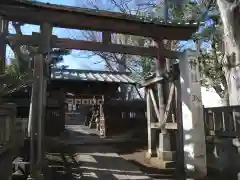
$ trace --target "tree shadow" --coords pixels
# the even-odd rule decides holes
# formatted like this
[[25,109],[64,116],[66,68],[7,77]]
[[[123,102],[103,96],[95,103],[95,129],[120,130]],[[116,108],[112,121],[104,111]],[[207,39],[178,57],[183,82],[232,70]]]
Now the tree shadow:
[[[135,180],[140,179],[144,180],[145,179],[151,179],[145,175],[140,171],[138,167],[129,163],[112,150],[106,150],[110,147],[98,147],[100,146],[92,147],[85,147],[87,146],[77,148],[73,147],[65,146],[60,146],[60,147],[53,149],[50,154],[55,158],[48,158],[48,165],[50,170],[47,171],[49,176],[54,180],[61,179],[67,180],[74,179],[73,175],[77,174],[83,178],[80,179],[104,179],[102,180],[108,179],[117,180],[120,176],[120,179],[133,179]],[[61,153],[58,152],[61,151]]]
[[134,160],[130,160],[128,161],[140,168],[140,170],[150,177],[152,178],[159,179],[174,179],[176,177],[175,174],[175,169],[161,169],[153,167],[146,166]]

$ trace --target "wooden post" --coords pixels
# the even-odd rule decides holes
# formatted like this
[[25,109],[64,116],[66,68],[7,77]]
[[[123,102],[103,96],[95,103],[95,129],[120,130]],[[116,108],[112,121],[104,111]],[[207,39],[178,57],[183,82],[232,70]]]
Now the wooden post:
[[[165,129],[165,125],[164,124],[161,128],[161,132],[158,136],[159,138],[159,147],[157,147],[157,152],[158,156],[162,161],[163,165],[166,168],[172,164],[174,155],[174,151],[171,150],[171,137],[169,132]],[[163,124],[165,111],[166,107],[165,106],[165,100],[164,98],[166,97],[164,92],[164,83],[166,83],[166,81],[161,81],[161,82],[157,84],[158,93],[159,103],[160,123],[161,124]],[[160,76],[165,73],[165,67],[166,63],[165,59],[160,56],[160,49],[162,49],[164,48],[163,43],[163,41],[157,41],[158,47],[158,52],[157,57],[158,57],[156,66],[156,76]]]
[[[161,122],[163,120],[164,116],[165,107],[164,96],[164,92],[163,81],[161,81],[161,82],[157,84],[158,97],[159,101],[158,104],[159,102],[159,110],[161,118]],[[161,58],[159,53],[159,51],[157,55],[156,70],[156,76],[159,77],[164,73],[165,59]],[[160,52],[160,49],[163,48],[163,42],[161,41],[157,41],[157,47]]]
[[44,131],[45,111],[47,98],[46,94],[47,84],[47,78],[48,76],[47,71],[48,67],[46,64],[46,60],[43,56],[48,53],[51,49],[50,45],[52,32],[52,28],[49,24],[45,24],[41,26],[41,32],[42,40],[39,44],[40,48],[39,47],[40,53],[36,54],[34,58],[34,76],[37,80],[33,83],[32,90],[31,103],[30,107],[29,120],[30,124],[29,125],[30,129],[29,129],[31,136],[31,155],[30,164],[31,172],[30,177],[35,179],[41,177],[42,171],[43,158],[44,148],[43,144],[44,140]]
[[146,87],[145,89],[146,93],[147,112],[147,120],[148,136],[148,153],[147,155],[150,159],[151,157],[154,153],[153,152],[156,146],[156,138],[155,129],[151,128],[151,123],[154,122],[153,111],[152,103],[150,93],[148,88],[150,87]]
[[100,133],[100,137],[102,138],[106,138],[108,135],[107,129],[108,130],[106,126],[107,126],[107,122],[106,124],[107,119],[106,112],[108,113],[109,112],[105,110],[107,109],[104,109],[106,106],[105,102],[109,101],[107,99],[106,101],[106,97],[104,94],[102,97],[103,106],[102,104],[101,108],[101,112],[99,129]]
[[46,117],[47,97],[47,84],[49,65],[47,61],[48,59],[50,62],[50,56],[48,56],[51,50],[52,25],[45,23],[41,26],[41,38],[40,45],[39,49],[41,54],[38,56],[39,60],[39,66],[40,70],[39,77],[39,83],[40,87],[39,92],[40,90],[39,97],[39,102],[38,100],[39,106],[39,114],[40,112],[38,119],[38,152],[37,165],[41,168],[42,168],[44,155],[44,146],[45,126]]
[[[2,16],[0,16],[0,75],[4,74],[6,63],[6,44],[5,39],[8,32],[8,21],[4,20]],[[0,89],[2,89],[3,85],[1,81],[1,78],[0,80]]]
[[176,139],[177,147],[176,159],[177,165],[177,179],[180,180],[185,180],[186,178],[185,170],[184,155],[184,147],[183,138],[184,138],[183,134],[183,130],[182,113],[182,105],[181,92],[180,73],[179,64],[174,64],[174,68],[173,69],[174,73],[178,74],[178,78],[176,79],[174,83],[175,85],[175,116],[178,128],[177,131]]
[[102,40],[103,44],[111,44],[111,33],[109,32],[103,31],[102,34]]
[[43,139],[44,135],[43,128],[43,121],[45,120],[44,115],[44,101],[43,97],[44,89],[44,82],[43,71],[44,67],[43,63],[44,59],[42,55],[43,54],[37,54],[36,57],[37,65],[38,63],[39,72],[38,76],[39,78],[38,85],[39,83],[38,95],[37,100],[38,98],[38,113],[36,125],[37,139],[37,152],[36,159],[37,175],[39,178],[41,175],[41,171],[43,148]]
[[37,175],[36,168],[36,137],[37,133],[36,126],[37,128],[36,122],[38,115],[38,105],[39,83],[39,67],[38,60],[35,55],[33,60],[34,62],[34,67],[33,75],[35,79],[34,83],[32,85],[31,100],[29,116],[28,132],[30,135],[30,175],[29,179],[33,178],[34,179],[35,179]]

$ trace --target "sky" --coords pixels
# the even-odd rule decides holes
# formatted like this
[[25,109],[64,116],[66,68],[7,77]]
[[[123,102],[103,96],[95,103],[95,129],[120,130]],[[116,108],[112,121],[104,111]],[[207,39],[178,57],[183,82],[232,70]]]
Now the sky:
[[[105,65],[101,58],[97,56],[92,56],[92,53],[90,52],[73,50],[71,54],[72,55],[64,56],[64,60],[63,63],[59,63],[59,65],[68,65],[70,69],[84,69],[99,70],[103,70],[105,67]],[[53,28],[53,34],[58,36],[60,38],[69,38],[73,37],[77,39],[84,39],[81,35],[81,31],[61,28]],[[72,6],[76,5],[76,0],[37,0],[40,2],[65,5]],[[25,34],[31,35],[33,31],[34,32],[39,32],[40,29],[39,26],[31,25],[27,24],[22,27],[22,32]],[[8,46],[7,48],[7,57],[11,57],[13,53],[12,52]],[[13,27],[10,26],[10,32],[13,32]]]
[[[71,54],[67,56],[64,56],[64,60],[63,63],[58,64],[61,65],[68,65],[70,69],[83,69],[100,70],[104,70],[105,66],[104,62],[100,57],[95,55],[93,57],[91,52],[83,51],[79,51],[73,50]],[[61,28],[53,28],[53,34],[58,36],[60,38],[70,38],[79,39],[83,40],[84,38],[80,30],[73,30]],[[36,1],[47,3],[58,4],[72,6],[81,6],[81,3],[85,1],[83,0],[38,0]],[[25,34],[31,35],[33,31],[34,32],[39,32],[39,26],[31,25],[27,24],[29,25],[24,25],[22,28],[22,32]],[[91,0],[94,2],[101,2],[101,4],[96,4],[102,9],[113,11],[116,11],[116,9],[108,3],[107,4],[107,0]],[[7,54],[12,57],[12,53],[9,47],[7,49]],[[142,1],[140,0],[135,0],[135,2],[133,1],[131,2],[135,3],[139,3]],[[15,28],[10,27],[10,33],[13,29]],[[132,4],[128,4],[129,7],[132,7]],[[191,44],[189,48],[193,48]]]

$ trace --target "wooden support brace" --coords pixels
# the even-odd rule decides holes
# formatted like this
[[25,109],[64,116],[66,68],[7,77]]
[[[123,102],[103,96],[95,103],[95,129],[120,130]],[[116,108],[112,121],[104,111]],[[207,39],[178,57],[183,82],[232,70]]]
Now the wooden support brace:
[[151,123],[151,128],[156,129],[160,129],[164,128],[165,129],[169,129],[176,130],[178,127],[177,123],[173,122],[172,123],[168,123],[166,122],[168,117],[169,117],[169,114],[171,106],[173,99],[174,92],[175,88],[174,84],[172,82],[170,90],[169,97],[165,112],[164,117],[164,118],[162,121],[161,119],[159,111],[157,107],[157,104],[155,99],[154,96],[152,89],[149,90],[150,95],[154,108],[156,114],[158,119],[159,119],[159,122],[153,123]]
[[149,90],[150,89],[146,88],[147,93],[146,94],[147,111],[147,121],[148,137],[148,154],[150,158],[154,153],[156,144],[156,132],[151,126],[153,122],[154,121],[152,104],[150,95]]
[[164,115],[164,120],[162,121],[166,122],[169,116],[169,113],[171,108],[174,95],[174,93],[175,87],[173,83],[172,83],[170,87],[170,90],[167,104]]
[[150,93],[151,100],[153,104],[154,109],[159,122],[161,122],[161,118],[160,113],[158,109],[156,101],[153,93],[152,89],[149,89],[149,93]]

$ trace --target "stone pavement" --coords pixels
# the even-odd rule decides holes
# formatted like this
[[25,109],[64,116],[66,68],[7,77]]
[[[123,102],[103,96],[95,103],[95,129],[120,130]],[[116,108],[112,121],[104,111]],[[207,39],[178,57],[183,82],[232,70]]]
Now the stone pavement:
[[87,180],[94,180],[98,179],[103,180],[147,180],[152,179],[146,175],[136,166],[124,159],[118,154],[117,155],[116,150],[109,145],[106,145],[100,137],[93,130],[81,125],[75,126],[68,126],[67,129],[69,131],[66,136],[59,139],[54,139],[66,147],[65,149],[69,148],[73,149],[72,153],[77,164],[77,167],[71,169],[79,175],[80,179]]
[[75,159],[80,165],[79,169],[81,170],[82,176],[84,180],[100,179],[105,180],[148,180],[152,178],[150,178],[140,171],[138,167],[132,164],[121,157],[116,153],[113,151],[115,150],[110,147],[106,146],[77,146],[76,149]]

